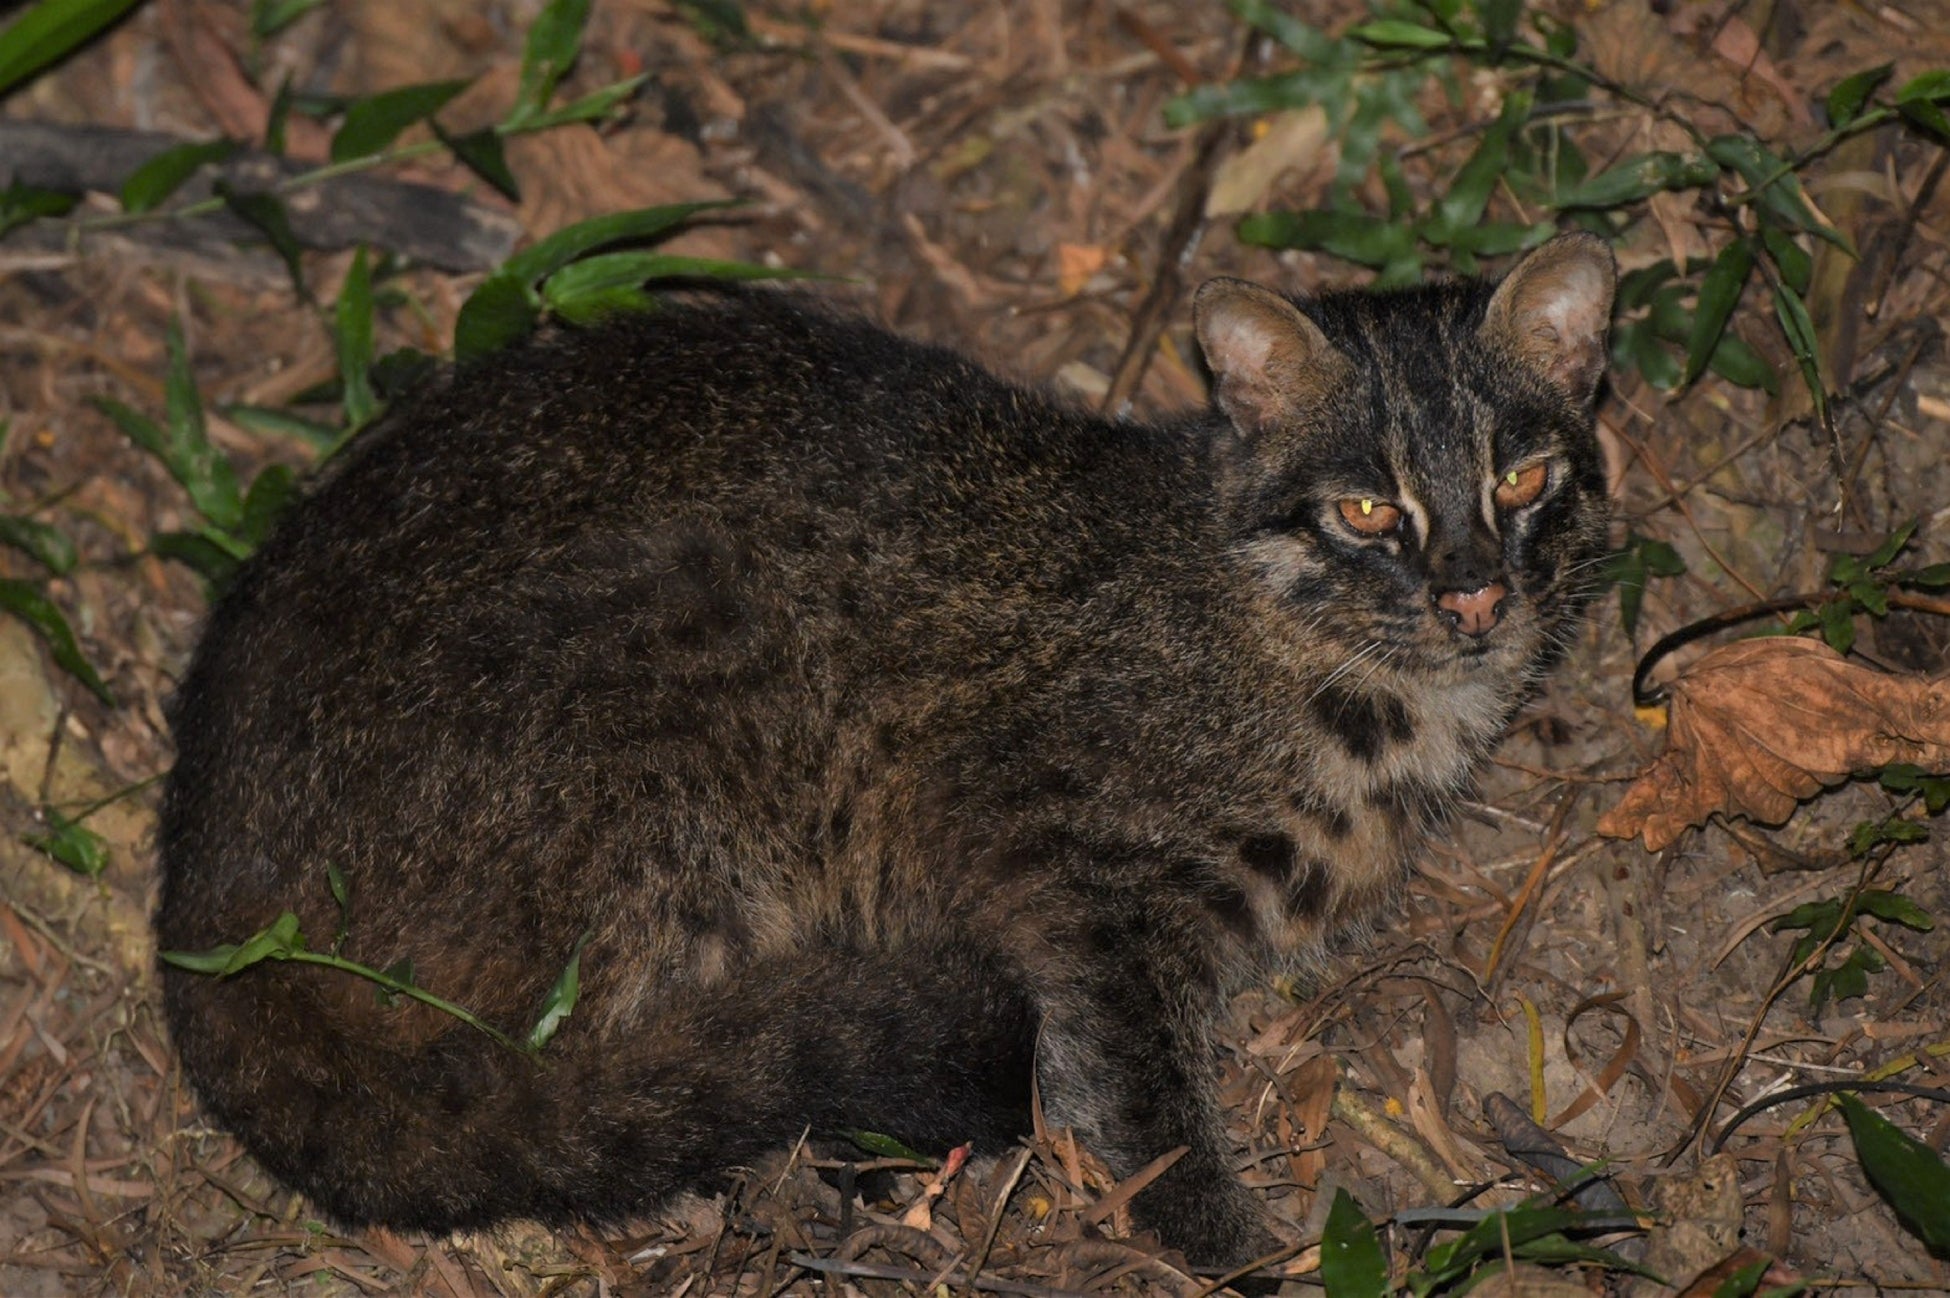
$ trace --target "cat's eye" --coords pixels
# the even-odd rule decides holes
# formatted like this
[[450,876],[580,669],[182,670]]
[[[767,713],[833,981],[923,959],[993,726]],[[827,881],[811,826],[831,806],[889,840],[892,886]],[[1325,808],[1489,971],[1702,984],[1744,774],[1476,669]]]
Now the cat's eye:
[[1403,515],[1398,507],[1385,501],[1370,497],[1348,498],[1339,502],[1339,512],[1346,525],[1357,533],[1372,536],[1379,536],[1394,531],[1400,524]]
[[1509,510],[1521,508],[1534,502],[1542,493],[1549,479],[1548,462],[1540,461],[1523,467],[1509,470],[1498,479],[1494,491],[1494,501],[1499,508]]

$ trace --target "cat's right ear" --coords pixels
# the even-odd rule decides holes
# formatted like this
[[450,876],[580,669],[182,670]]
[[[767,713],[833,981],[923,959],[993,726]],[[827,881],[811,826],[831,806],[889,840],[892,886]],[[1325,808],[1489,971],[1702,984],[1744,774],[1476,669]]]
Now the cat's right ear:
[[1232,278],[1215,278],[1202,285],[1194,299],[1195,330],[1215,381],[1215,400],[1242,434],[1252,439],[1331,386],[1340,358],[1317,324],[1285,297],[1254,284]]

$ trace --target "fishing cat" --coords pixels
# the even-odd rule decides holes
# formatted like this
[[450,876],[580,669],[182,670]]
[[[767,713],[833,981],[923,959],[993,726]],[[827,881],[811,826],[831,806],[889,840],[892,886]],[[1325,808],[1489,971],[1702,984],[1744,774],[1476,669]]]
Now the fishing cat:
[[634,1215],[812,1128],[868,1128],[928,1147],[1006,1145],[1026,1128],[1032,1075],[1049,1119],[1075,1127],[1119,1175],[1182,1146],[1187,1152],[1133,1202],[1136,1218],[1199,1261],[1238,1260],[1267,1240],[1256,1203],[1234,1176],[1212,1085],[1211,1032],[1228,996],[1384,902],[1551,661],[1588,596],[1608,513],[1592,421],[1616,270],[1605,243],[1577,233],[1543,244],[1505,278],[1295,300],[1236,280],[1213,280],[1196,295],[1196,332],[1215,380],[1215,409],[1155,426],[1108,422],[994,377],[960,356],[770,293],[676,307],[533,343],[461,373],[350,447],[241,571],[216,608],[172,710],[178,753],[161,816],[161,946],[191,952],[238,941],[292,910],[313,945],[410,978],[517,1036],[577,948],[581,1000],[538,1058],[339,971],[267,961],[226,977],[165,970],[167,1015],[187,1073],[209,1109],[274,1173],[342,1222],[443,1230],[519,1215],[554,1222]]

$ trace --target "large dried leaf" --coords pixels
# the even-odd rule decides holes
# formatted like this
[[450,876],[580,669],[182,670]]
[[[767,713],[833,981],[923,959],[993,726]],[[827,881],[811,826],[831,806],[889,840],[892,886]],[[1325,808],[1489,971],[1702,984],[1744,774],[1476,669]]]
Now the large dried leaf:
[[1950,769],[1950,677],[1925,678],[1890,675],[1852,664],[1821,643],[1803,639],[1770,638],[1737,642],[1710,652],[1672,684],[1668,749],[1599,821],[1598,832],[1617,838],[1641,836],[1648,850],[1657,851],[1716,812],[1772,825],[1786,819],[1800,800],[1855,773],[1902,761],[1933,770]]

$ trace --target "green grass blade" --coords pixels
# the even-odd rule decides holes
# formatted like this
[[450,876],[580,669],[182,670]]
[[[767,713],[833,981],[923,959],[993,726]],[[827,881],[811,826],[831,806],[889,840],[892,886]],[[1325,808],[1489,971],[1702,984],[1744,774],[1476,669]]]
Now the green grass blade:
[[373,361],[374,312],[370,271],[365,247],[361,246],[356,253],[345,277],[334,311],[333,332],[342,392],[342,405],[348,432],[355,431],[365,426],[377,414],[378,404],[371,383],[370,372]]
[[199,169],[208,164],[221,161],[233,155],[239,147],[233,140],[220,139],[180,145],[158,154],[141,165],[124,181],[119,194],[121,206],[127,213],[148,212],[160,205]]
[[16,549],[30,556],[57,575],[65,574],[73,569],[77,561],[77,554],[73,543],[66,535],[50,524],[15,515],[0,515],[0,544]]
[[114,695],[83,653],[64,615],[33,583],[17,579],[0,579],[0,610],[11,613],[25,622],[42,637],[56,663],[79,680],[105,705],[115,707]]
[[78,49],[133,8],[138,0],[43,0],[25,11],[0,34],[0,94],[6,91]]
[[578,56],[583,32],[593,0],[549,0],[528,28],[516,96],[505,123],[510,129],[521,127],[545,109],[558,84]]
[[671,232],[699,212],[733,206],[727,200],[673,204],[606,215],[570,225],[509,258],[498,275],[531,286],[578,259],[605,246],[625,242],[642,243]]
[[1754,247],[1748,239],[1739,236],[1724,248],[1701,281],[1692,327],[1687,344],[1686,366],[1683,383],[1690,384],[1704,372],[1719,343],[1753,269]]
[[1851,1095],[1837,1097],[1866,1177],[1891,1204],[1906,1226],[1939,1255],[1950,1252],[1950,1168],[1933,1149],[1903,1132]]
[[437,112],[471,83],[465,80],[451,80],[398,87],[356,102],[347,109],[341,124],[329,145],[332,162],[343,162],[381,152],[395,141],[407,128]]

